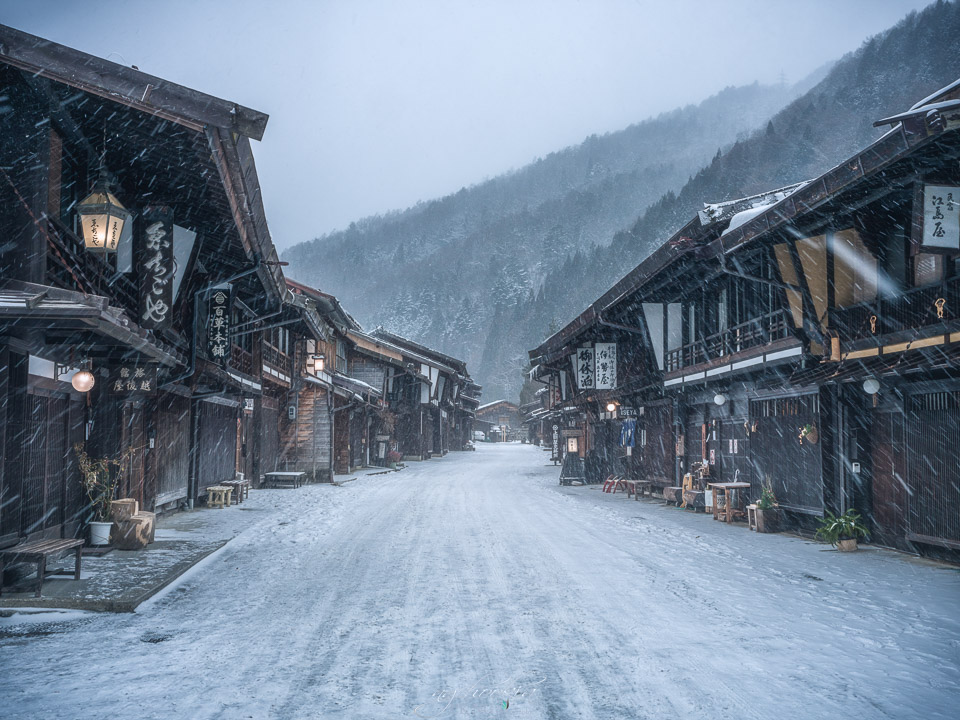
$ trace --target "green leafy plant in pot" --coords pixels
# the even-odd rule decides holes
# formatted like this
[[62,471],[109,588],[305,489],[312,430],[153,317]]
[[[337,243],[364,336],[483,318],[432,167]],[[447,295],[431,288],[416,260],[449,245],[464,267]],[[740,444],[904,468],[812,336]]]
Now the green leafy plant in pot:
[[762,489],[760,498],[756,502],[757,531],[763,533],[774,533],[779,531],[780,527],[780,510],[775,496],[771,488],[768,483]]
[[852,509],[838,516],[829,511],[826,512],[816,533],[817,538],[834,546],[840,551],[845,552],[856,551],[858,538],[865,538],[868,533],[867,527],[862,523],[860,514]]

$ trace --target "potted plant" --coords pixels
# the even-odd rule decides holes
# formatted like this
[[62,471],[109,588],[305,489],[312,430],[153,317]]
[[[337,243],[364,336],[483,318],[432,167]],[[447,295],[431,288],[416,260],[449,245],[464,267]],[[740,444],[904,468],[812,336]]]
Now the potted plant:
[[860,520],[860,514],[850,509],[838,517],[829,511],[826,512],[816,533],[816,537],[835,546],[839,551],[848,552],[857,550],[857,537],[866,537],[868,531],[866,527]]
[[805,440],[810,444],[816,444],[818,441],[818,431],[815,425],[811,424],[806,424],[799,429],[799,441],[801,446]]
[[756,502],[756,511],[757,531],[761,533],[771,533],[778,532],[780,527],[780,515],[778,503],[771,487],[763,486],[760,498]]
[[395,450],[390,450],[387,454],[386,459],[389,466],[393,469],[397,469],[397,463],[401,461],[403,457],[401,453]]
[[128,456],[128,452],[123,453],[120,458],[92,458],[85,451],[82,444],[78,443],[73,446],[81,473],[81,482],[90,502],[93,518],[89,524],[90,530],[90,545],[109,545],[110,531],[112,526],[111,509],[118,480],[117,473],[111,472],[111,466],[118,468],[122,465],[123,460]]

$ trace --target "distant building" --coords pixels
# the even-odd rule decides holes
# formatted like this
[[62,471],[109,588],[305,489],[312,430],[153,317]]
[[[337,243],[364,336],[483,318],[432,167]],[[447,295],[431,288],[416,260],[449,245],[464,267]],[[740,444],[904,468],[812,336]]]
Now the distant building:
[[518,405],[505,400],[500,400],[478,406],[477,419],[488,423],[492,426],[488,437],[492,433],[491,439],[501,441],[517,439],[521,424],[519,409]]

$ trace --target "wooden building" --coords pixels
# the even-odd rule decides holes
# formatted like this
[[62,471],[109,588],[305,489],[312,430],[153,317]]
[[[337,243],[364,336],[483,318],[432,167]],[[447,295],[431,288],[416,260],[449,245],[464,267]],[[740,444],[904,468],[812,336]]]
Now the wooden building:
[[472,426],[482,389],[469,377],[465,362],[379,328],[372,333],[376,339],[393,347],[402,355],[406,373],[395,374],[389,392],[391,405],[398,417],[398,440],[401,452],[407,459],[427,459],[434,455],[444,455],[450,450],[463,450],[465,443],[472,438]]
[[[713,480],[750,482],[752,500],[769,484],[793,525],[808,528],[827,511],[860,510],[871,525],[872,541],[924,553],[954,553],[960,549],[960,374],[958,370],[960,286],[960,205],[960,83],[955,83],[900,114],[878,122],[892,128],[876,142],[817,179],[736,201],[710,204],[582,314],[532,352],[536,377],[547,382],[550,410],[575,441],[586,479],[599,479],[609,472],[634,474],[662,486],[674,486],[694,462],[705,464]],[[611,365],[600,372],[601,352]]]
[[296,391],[291,395],[286,419],[280,423],[283,449],[281,462],[285,469],[304,470],[317,480],[332,480],[334,474],[347,473],[356,468],[385,461],[385,449],[382,457],[378,457],[376,437],[382,436],[385,376],[382,360],[357,350],[364,336],[359,324],[345,311],[334,296],[291,280],[286,281],[294,296],[307,305],[306,311],[317,317],[318,329],[312,336],[303,335],[295,379]]
[[519,408],[517,404],[504,400],[499,400],[483,404],[478,407],[476,413],[477,419],[489,423],[491,427],[492,440],[501,441],[514,440],[519,437],[521,422]]
[[0,257],[0,543],[34,536],[77,536],[88,516],[72,446],[80,443],[94,456],[124,458],[120,491],[150,510],[172,508],[204,496],[206,486],[245,472],[257,475],[261,461],[262,386],[260,322],[280,309],[283,282],[264,216],[250,142],[263,136],[267,115],[0,25],[0,225],[4,235]]

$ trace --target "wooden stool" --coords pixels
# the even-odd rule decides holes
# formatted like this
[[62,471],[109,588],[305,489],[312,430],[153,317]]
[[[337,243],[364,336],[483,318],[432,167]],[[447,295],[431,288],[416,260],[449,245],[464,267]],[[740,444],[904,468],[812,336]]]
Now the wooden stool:
[[226,506],[230,506],[231,500],[232,488],[223,485],[207,486],[208,498],[207,503],[210,508],[216,506],[222,509]]
[[750,530],[758,530],[757,521],[757,508],[756,504],[749,504],[747,507],[747,513],[748,525]]

